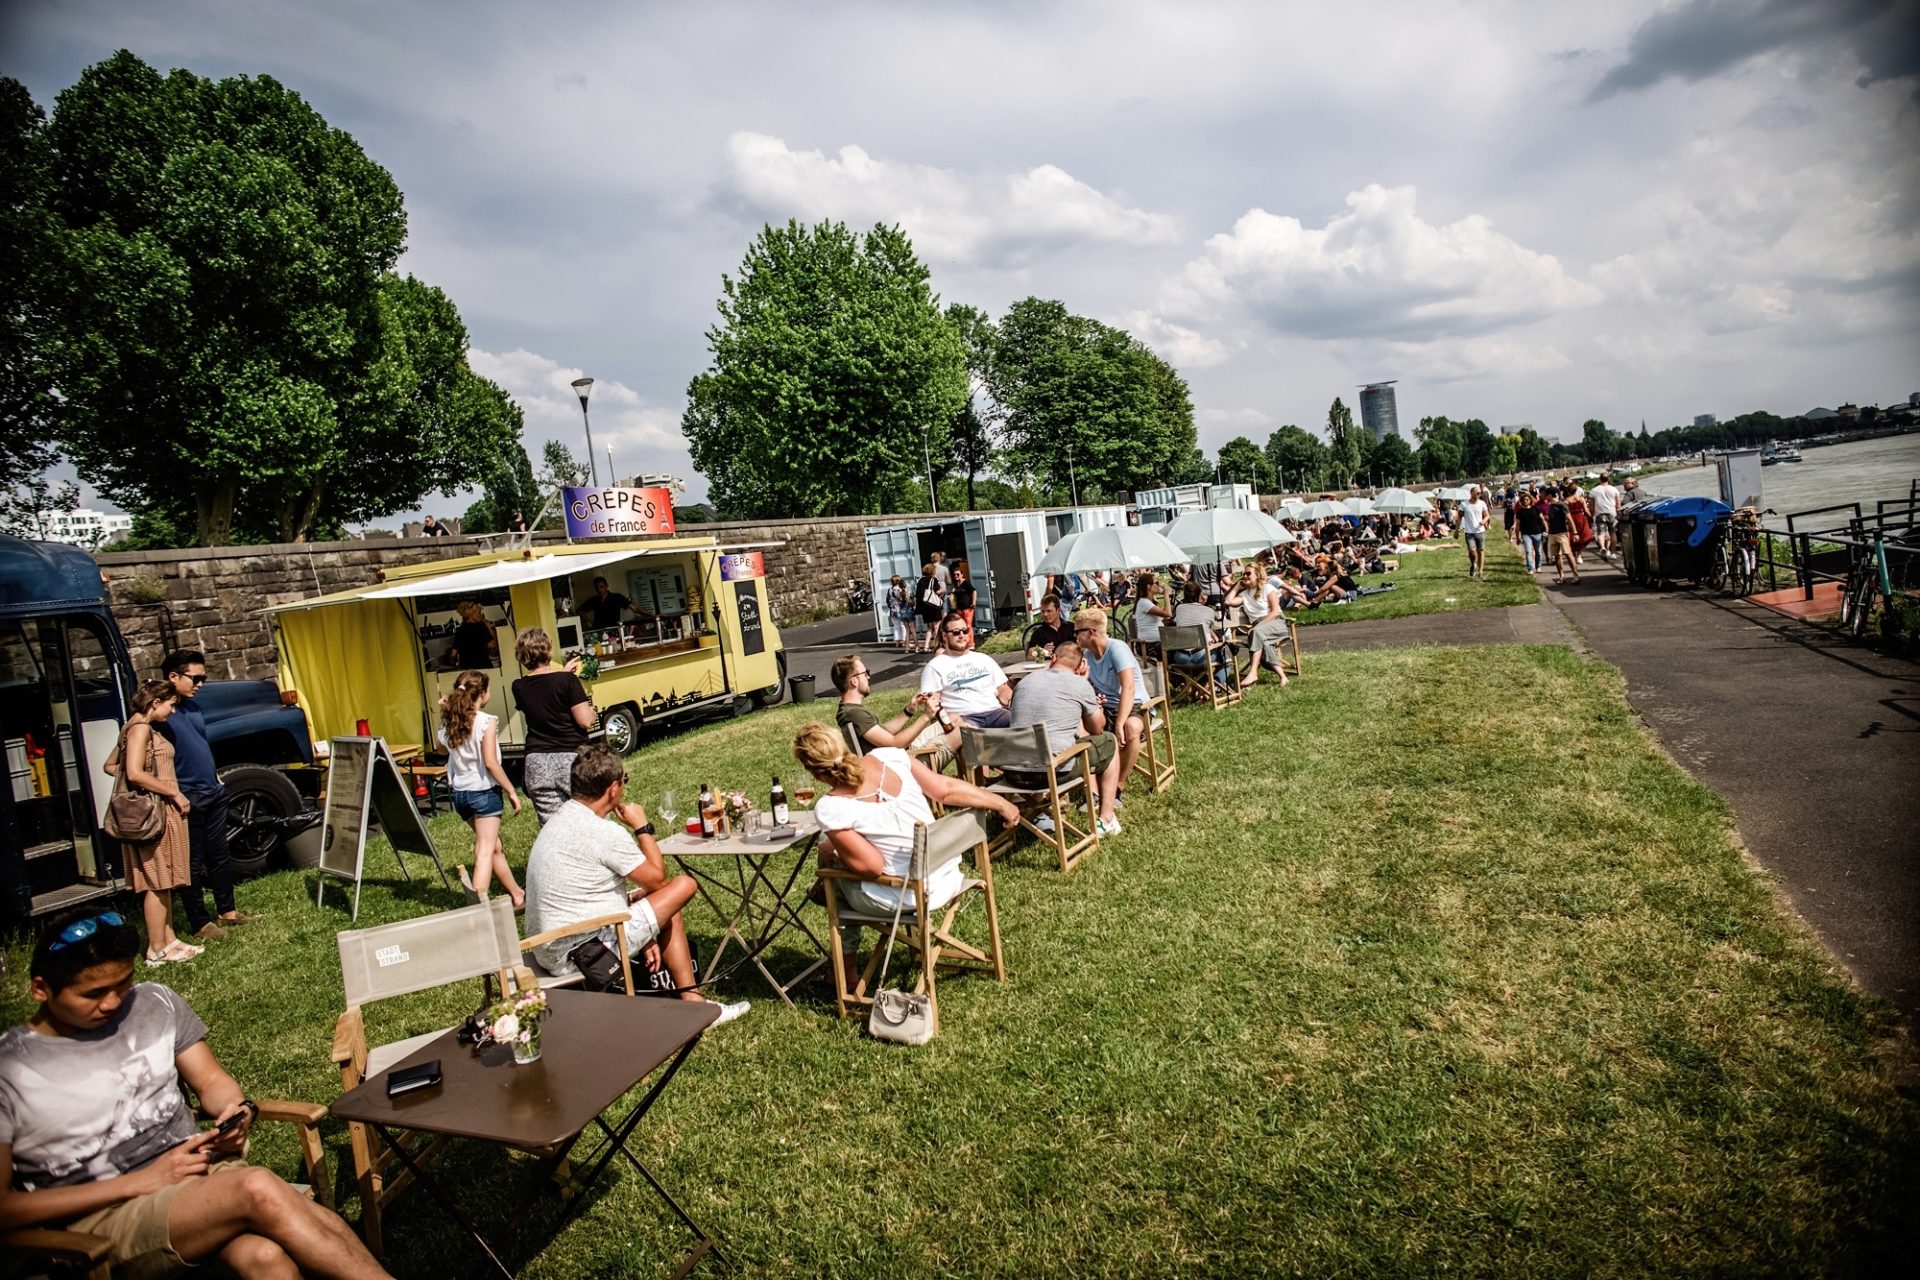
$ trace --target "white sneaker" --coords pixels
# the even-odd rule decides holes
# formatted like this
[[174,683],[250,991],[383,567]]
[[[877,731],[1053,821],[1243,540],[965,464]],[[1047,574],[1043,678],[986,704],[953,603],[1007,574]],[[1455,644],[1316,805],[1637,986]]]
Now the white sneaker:
[[1106,820],[1097,820],[1100,831],[1103,836],[1116,836],[1122,834],[1122,827],[1116,818]]
[[1051,816],[1046,814],[1040,814],[1034,820],[1033,824],[1038,830],[1051,835],[1055,829]]
[[721,1004],[719,1016],[712,1025],[717,1026],[722,1025],[742,1017],[749,1011],[750,1002],[744,1000],[738,1002]]

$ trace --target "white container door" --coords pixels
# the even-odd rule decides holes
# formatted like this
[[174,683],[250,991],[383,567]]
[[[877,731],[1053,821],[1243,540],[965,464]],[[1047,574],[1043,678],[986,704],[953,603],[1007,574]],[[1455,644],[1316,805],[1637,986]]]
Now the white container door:
[[912,526],[895,526],[866,530],[877,637],[883,642],[897,639],[887,603],[887,593],[894,575],[904,578],[910,594],[917,582],[920,570],[916,532]]

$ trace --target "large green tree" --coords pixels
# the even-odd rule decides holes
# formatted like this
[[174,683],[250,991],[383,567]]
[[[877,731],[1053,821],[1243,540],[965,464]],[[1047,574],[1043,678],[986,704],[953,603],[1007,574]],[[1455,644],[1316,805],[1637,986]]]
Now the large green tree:
[[87,71],[58,97],[46,132],[50,179],[46,202],[54,225],[44,348],[58,394],[57,437],[83,476],[128,509],[160,513],[207,546],[244,534],[302,539],[316,528],[403,511],[433,489],[450,491],[484,477],[491,455],[518,436],[518,412],[465,365],[465,330],[444,294],[392,271],[406,236],[401,196],[390,175],[297,95],[266,76],[208,80],[181,69],[163,75],[124,50]]
[[1491,463],[1494,434],[1483,420],[1474,417],[1459,424],[1464,447],[1463,472],[1466,476],[1482,477],[1492,473]]
[[1526,470],[1535,470],[1545,468],[1550,464],[1552,446],[1530,426],[1523,426],[1513,435],[1519,467]]
[[0,78],[0,526],[38,535],[34,522],[44,505],[56,502],[52,486],[40,474],[55,461],[52,443],[53,381],[44,346],[46,291],[42,279],[55,245],[47,200],[51,180],[44,114],[20,82]]
[[1272,466],[1266,454],[1251,440],[1243,436],[1231,439],[1223,444],[1218,453],[1218,468],[1222,482],[1251,484],[1257,494],[1273,493],[1275,488]]
[[714,502],[724,516],[745,517],[881,513],[910,479],[925,477],[924,452],[945,456],[952,424],[967,401],[966,347],[929,286],[929,274],[898,227],[878,226],[862,236],[833,221],[808,227],[791,220],[783,227],[766,226],[750,247],[737,276],[723,277],[719,322],[707,332],[713,363],[690,384],[683,425],[695,466],[707,477]]
[[1125,332],[1068,311],[1062,302],[1029,297],[1013,305],[1001,321],[986,381],[1002,412],[1003,466],[1017,478],[1036,477],[1053,495],[1067,494],[1071,476],[1082,498],[1106,498],[1168,483],[1191,470],[1196,438],[1188,386],[1170,365]]
[[1362,475],[1371,443],[1368,431],[1354,422],[1350,411],[1337,396],[1330,407],[1327,426],[1329,474],[1324,478],[1330,487],[1340,488],[1350,486]]
[[1417,466],[1414,451],[1396,430],[1371,443],[1365,465],[1368,483],[1379,486],[1404,484],[1412,480]]
[[543,497],[525,448],[516,443],[494,459],[492,468],[482,483],[482,495],[471,504],[462,518],[461,531],[466,534],[505,532],[517,512],[530,524],[538,519]]
[[1503,435],[1492,440],[1486,474],[1493,476],[1511,476],[1519,470],[1518,454],[1515,437]]
[[1277,488],[1283,491],[1290,488],[1301,492],[1320,488],[1328,465],[1328,448],[1318,437],[1296,425],[1288,424],[1270,434],[1265,451],[1275,474]]
[[946,315],[964,345],[968,395],[948,427],[948,469],[965,475],[965,510],[979,509],[977,479],[991,469],[994,455],[993,439],[994,427],[1002,414],[987,388],[986,377],[997,335],[996,328],[984,311],[958,302],[947,306]]

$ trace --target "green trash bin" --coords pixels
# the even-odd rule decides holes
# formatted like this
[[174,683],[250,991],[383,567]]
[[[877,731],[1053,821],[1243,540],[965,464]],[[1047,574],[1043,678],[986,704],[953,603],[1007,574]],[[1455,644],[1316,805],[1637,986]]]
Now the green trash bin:
[[810,703],[816,700],[815,685],[815,677],[811,674],[802,674],[789,677],[788,681],[793,703]]

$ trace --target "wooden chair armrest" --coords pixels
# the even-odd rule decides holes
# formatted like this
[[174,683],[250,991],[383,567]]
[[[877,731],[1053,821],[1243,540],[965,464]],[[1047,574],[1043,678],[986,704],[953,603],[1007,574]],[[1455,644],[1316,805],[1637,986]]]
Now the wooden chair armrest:
[[1087,740],[1077,740],[1074,745],[1064,750],[1051,761],[1050,767],[1056,772],[1076,755],[1083,754],[1090,754],[1090,747]]
[[328,1115],[327,1108],[321,1105],[299,1101],[256,1099],[260,1120],[307,1125],[317,1124]]
[[520,947],[523,954],[535,947],[564,938],[597,930],[602,928],[630,922],[628,913],[622,912],[572,923],[522,939]]
[[904,878],[883,874],[865,874],[842,868],[822,868],[819,873],[821,879],[842,880],[881,886],[898,887],[911,887],[913,882]]
[[346,1066],[353,1062],[355,1055],[355,1046],[364,1044],[365,1039],[363,1019],[360,1010],[355,1006],[344,1011],[336,1021],[332,1047],[332,1060],[338,1066]]
[[55,1228],[27,1228],[0,1236],[0,1248],[29,1252],[65,1263],[87,1265],[99,1263],[111,1251],[112,1243],[106,1236]]

